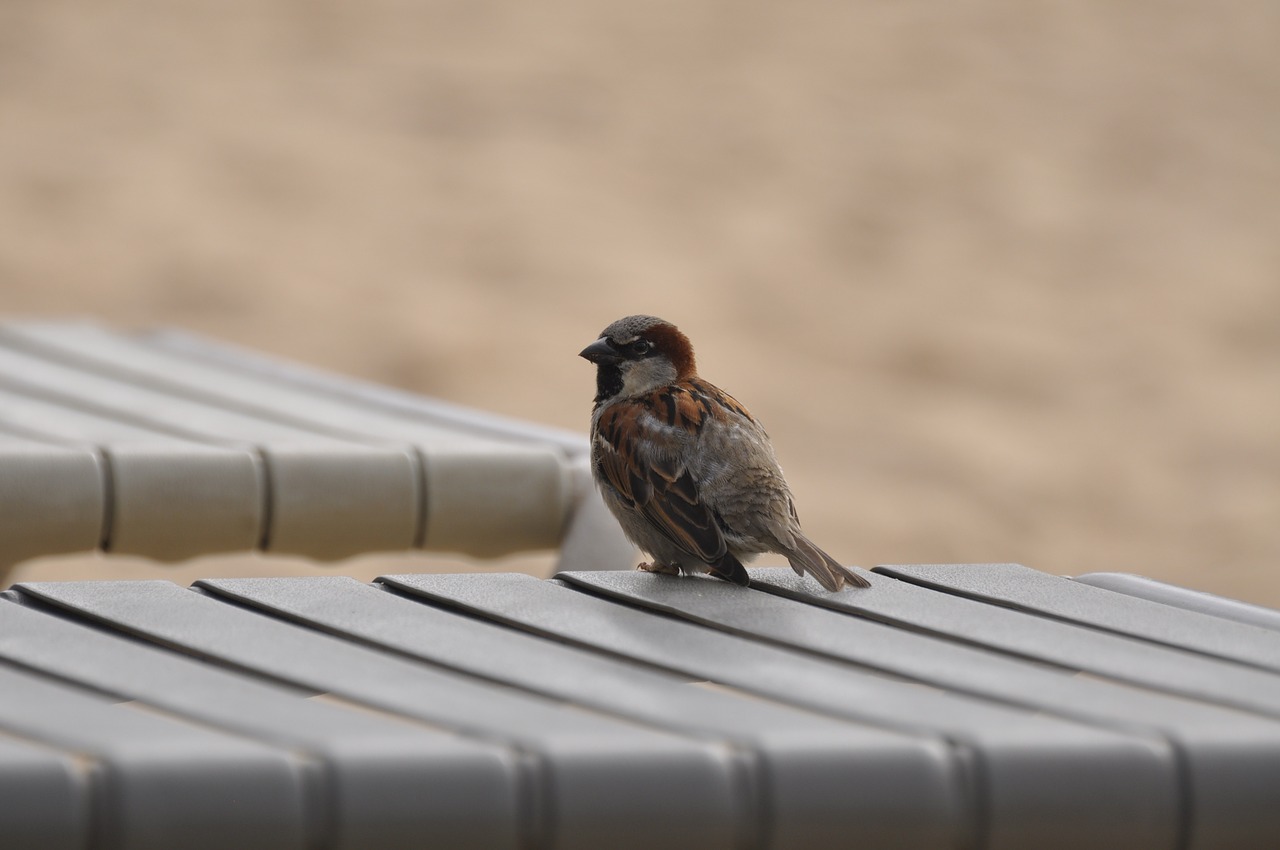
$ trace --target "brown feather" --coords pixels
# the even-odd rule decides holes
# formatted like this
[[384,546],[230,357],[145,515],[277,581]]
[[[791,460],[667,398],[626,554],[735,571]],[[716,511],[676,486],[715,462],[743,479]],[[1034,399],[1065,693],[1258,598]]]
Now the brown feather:
[[667,358],[675,368],[677,373],[677,380],[686,380],[696,374],[696,363],[692,345],[688,338],[672,324],[660,322],[646,329],[641,336],[653,343],[658,352]]
[[799,575],[810,574],[829,592],[839,591],[846,583],[851,587],[869,587],[870,583],[866,579],[846,568],[814,544],[802,534],[797,533],[794,538],[795,548],[784,552],[792,569]]
[[750,583],[749,575],[740,561],[731,554],[726,554],[720,562],[711,567],[710,574],[743,587],[748,587]]
[[[605,410],[600,418],[597,429],[601,449],[597,452],[596,467],[603,480],[671,542],[682,551],[714,567],[727,555],[727,544],[714,514],[700,499],[696,484],[686,469],[674,460],[674,450],[660,454],[660,458],[641,467],[639,452],[626,450],[619,444],[621,433],[637,440],[661,445],[670,441],[646,426],[643,411],[661,407],[654,395],[640,401],[618,403]],[[685,418],[685,427],[692,423]]]

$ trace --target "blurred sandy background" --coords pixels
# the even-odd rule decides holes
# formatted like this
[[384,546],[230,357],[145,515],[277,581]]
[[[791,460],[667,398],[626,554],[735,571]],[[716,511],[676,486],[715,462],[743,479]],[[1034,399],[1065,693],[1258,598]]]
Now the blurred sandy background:
[[[1080,0],[1070,3],[974,2],[517,2],[9,0],[0,5],[0,311],[9,316],[85,314],[126,326],[178,325],[348,374],[583,432],[593,389],[591,368],[574,354],[617,316],[648,311],[678,322],[698,344],[703,373],[745,401],[771,430],[812,536],[848,563],[1015,560],[1053,572],[1132,571],[1278,606],[1280,598],[1280,4],[1266,0],[1189,4]],[[15,578],[307,571],[301,562],[215,558],[177,570],[83,558],[27,565]],[[326,568],[353,574],[460,566],[448,558],[374,558]],[[482,568],[546,570],[545,555]]]

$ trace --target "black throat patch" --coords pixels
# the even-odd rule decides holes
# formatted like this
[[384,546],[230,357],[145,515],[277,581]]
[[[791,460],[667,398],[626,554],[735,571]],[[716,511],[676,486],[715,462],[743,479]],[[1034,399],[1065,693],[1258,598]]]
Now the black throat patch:
[[597,392],[594,401],[598,404],[618,395],[623,390],[623,381],[621,369],[618,365],[598,365],[597,370]]

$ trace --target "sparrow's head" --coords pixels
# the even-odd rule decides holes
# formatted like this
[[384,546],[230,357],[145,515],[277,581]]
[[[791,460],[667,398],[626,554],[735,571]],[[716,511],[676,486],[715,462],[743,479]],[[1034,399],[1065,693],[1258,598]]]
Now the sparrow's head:
[[659,388],[696,375],[693,350],[688,338],[670,323],[652,316],[634,315],[615,321],[601,332],[600,338],[583,350],[579,355],[597,366],[597,402],[642,395]]

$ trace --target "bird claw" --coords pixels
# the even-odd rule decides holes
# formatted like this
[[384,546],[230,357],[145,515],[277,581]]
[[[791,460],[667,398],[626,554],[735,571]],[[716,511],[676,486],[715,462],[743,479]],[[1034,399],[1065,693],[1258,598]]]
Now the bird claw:
[[635,567],[637,570],[656,574],[676,576],[680,574],[680,570],[678,566],[644,562]]

